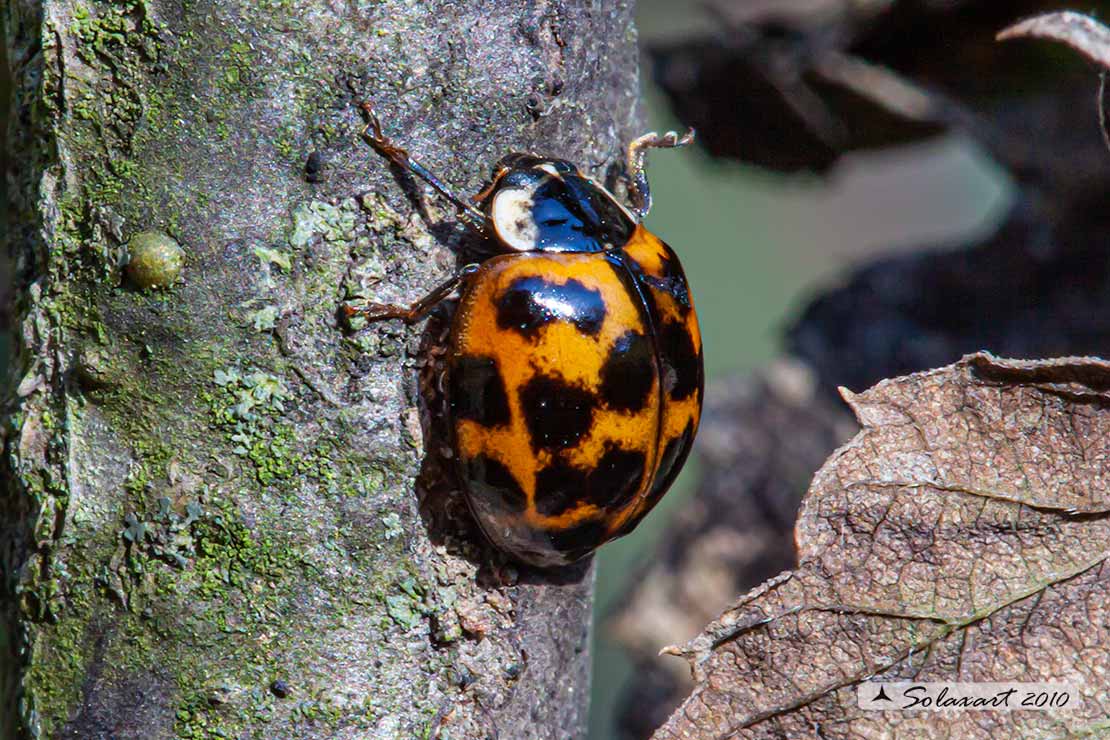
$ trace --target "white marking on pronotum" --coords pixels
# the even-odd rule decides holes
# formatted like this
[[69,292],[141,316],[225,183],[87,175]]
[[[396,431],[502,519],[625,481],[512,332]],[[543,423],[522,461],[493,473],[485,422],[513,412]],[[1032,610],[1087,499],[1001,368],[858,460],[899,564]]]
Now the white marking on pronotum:
[[495,195],[490,212],[492,222],[499,238],[512,249],[519,251],[530,251],[536,248],[538,237],[538,228],[532,213],[534,188],[510,188],[502,190]]

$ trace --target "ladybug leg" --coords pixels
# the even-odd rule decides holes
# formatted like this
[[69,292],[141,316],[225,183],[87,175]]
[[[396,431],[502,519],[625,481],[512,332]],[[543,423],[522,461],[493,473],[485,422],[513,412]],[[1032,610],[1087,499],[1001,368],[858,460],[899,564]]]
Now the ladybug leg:
[[479,232],[485,233],[487,225],[487,218],[484,213],[468,201],[454,194],[441,180],[419,163],[411,158],[407,150],[393,143],[382,131],[381,123],[369,102],[363,102],[360,106],[366,116],[368,121],[361,134],[377,151],[399,167],[408,171],[428,184],[456,207],[460,219]]
[[680,137],[678,133],[671,131],[662,135],[652,132],[639,137],[629,144],[626,156],[626,168],[629,179],[628,195],[632,208],[640,219],[647,215],[651,207],[651,195],[645,169],[645,158],[648,148],[675,148],[685,146],[694,141],[695,132],[692,128]]
[[371,322],[393,319],[400,319],[409,325],[422,319],[437,305],[445,299],[463,282],[478,271],[480,264],[474,263],[465,266],[453,276],[436,287],[426,295],[411,305],[369,303],[359,307],[344,305],[343,311],[348,319],[359,316]]

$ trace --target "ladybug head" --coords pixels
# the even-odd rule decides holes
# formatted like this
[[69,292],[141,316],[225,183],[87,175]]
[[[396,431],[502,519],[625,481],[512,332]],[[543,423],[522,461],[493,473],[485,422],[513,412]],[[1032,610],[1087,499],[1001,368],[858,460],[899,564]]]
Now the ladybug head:
[[506,251],[598,252],[623,246],[628,240],[637,222],[608,190],[585,176],[569,161],[515,153],[503,158],[494,170],[490,187],[482,194],[480,203],[492,225],[495,238]]

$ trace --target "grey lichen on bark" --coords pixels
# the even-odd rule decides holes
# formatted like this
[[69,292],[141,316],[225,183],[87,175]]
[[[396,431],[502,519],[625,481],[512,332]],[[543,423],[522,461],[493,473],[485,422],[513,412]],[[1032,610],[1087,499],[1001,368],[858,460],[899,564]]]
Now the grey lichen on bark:
[[[358,99],[371,96],[392,133],[463,192],[475,192],[495,159],[513,149],[558,154],[604,178],[638,123],[635,39],[629,4],[552,2],[212,2],[11,0],[4,19],[13,90],[6,240],[15,283],[11,317],[16,354],[7,418],[0,519],[4,589],[0,605],[0,737],[437,737],[566,738],[582,734],[586,708],[592,570],[587,565],[555,573],[512,568],[431,496],[419,507],[413,481],[439,450],[424,450],[418,367],[424,362],[421,329],[388,324],[345,333],[338,318],[345,299],[410,300],[453,270],[462,230],[434,200],[421,208],[359,135]],[[181,277],[168,289],[139,288],[124,269],[137,237],[185,254]]]

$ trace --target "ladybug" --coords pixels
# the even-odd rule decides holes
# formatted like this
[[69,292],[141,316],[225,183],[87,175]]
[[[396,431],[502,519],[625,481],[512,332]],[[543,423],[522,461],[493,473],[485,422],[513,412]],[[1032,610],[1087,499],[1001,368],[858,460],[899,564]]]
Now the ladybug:
[[568,161],[522,153],[509,154],[496,164],[488,186],[472,199],[463,200],[382,133],[381,124],[368,104],[362,105],[369,122],[362,134],[381,155],[425,181],[458,209],[459,217],[480,236],[485,261],[470,264],[411,306],[371,304],[345,311],[372,320],[398,319],[415,323],[458,288],[460,292],[446,355],[448,423],[453,451],[470,509],[490,542],[522,561],[542,567],[575,562],[608,541],[631,532],[668,490],[686,459],[698,427],[703,399],[703,355],[698,324],[687,280],[675,252],[641,224],[652,202],[643,164],[647,149],[685,146],[694,134],[648,134],[633,141],[627,150],[630,208]]

